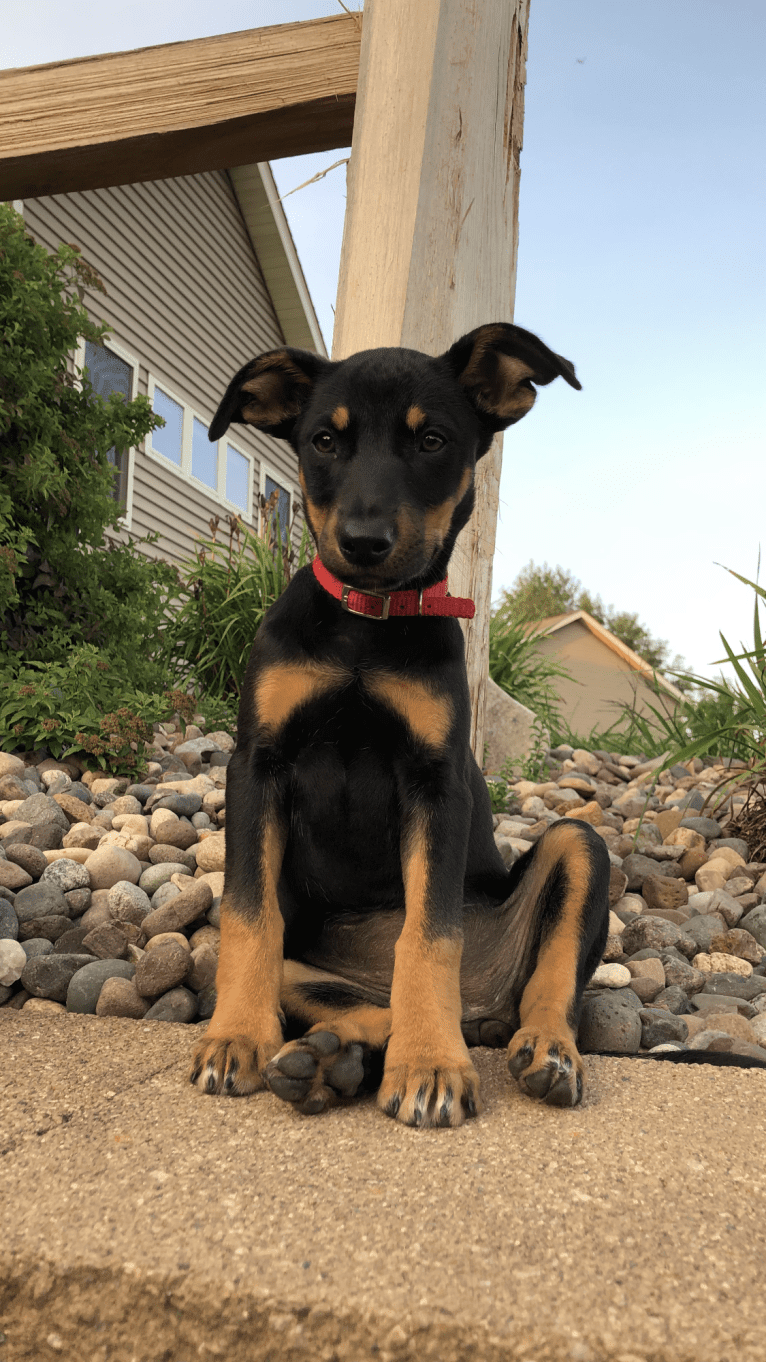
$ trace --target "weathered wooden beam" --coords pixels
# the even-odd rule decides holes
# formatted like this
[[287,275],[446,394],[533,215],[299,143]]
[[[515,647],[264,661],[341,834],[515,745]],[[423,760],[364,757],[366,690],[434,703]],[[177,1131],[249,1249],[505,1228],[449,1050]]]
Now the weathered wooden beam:
[[[519,177],[529,0],[393,0],[366,0],[333,352],[339,358],[362,348],[398,344],[438,355],[469,329],[489,321],[512,321],[515,289]],[[477,759],[482,759],[492,561],[494,550],[502,446],[499,438],[477,468],[477,510],[459,539],[450,567],[450,591],[475,598],[477,614],[466,630],[467,662],[472,701],[472,742]]]
[[351,141],[361,39],[359,17],[341,14],[313,21],[248,30],[220,36],[0,72],[0,201],[165,178],[349,145]]

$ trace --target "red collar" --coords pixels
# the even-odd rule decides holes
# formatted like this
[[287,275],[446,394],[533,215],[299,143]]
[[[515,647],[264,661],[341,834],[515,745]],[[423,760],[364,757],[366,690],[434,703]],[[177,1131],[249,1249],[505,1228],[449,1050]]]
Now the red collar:
[[388,593],[376,592],[363,592],[345,584],[329,572],[317,555],[313,560],[312,567],[315,577],[322,587],[350,613],[381,620],[391,617],[414,616],[445,616],[473,618],[475,611],[475,603],[469,599],[448,596],[446,578],[422,590],[401,590]]

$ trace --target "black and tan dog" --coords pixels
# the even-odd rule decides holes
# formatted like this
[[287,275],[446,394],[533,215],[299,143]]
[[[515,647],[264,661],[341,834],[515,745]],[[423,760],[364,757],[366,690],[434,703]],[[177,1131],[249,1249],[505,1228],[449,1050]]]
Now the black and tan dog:
[[386,1056],[377,1101],[386,1113],[411,1126],[455,1126],[480,1110],[478,1080],[466,1044],[508,1045],[509,1069],[526,1093],[558,1106],[575,1105],[582,1094],[582,1067],[575,1040],[582,990],[602,955],[607,933],[609,862],[604,841],[583,821],[558,820],[509,871],[495,848],[488,790],[469,748],[469,703],[461,630],[454,615],[472,613],[472,604],[447,596],[445,578],[452,548],[474,505],[474,467],[497,433],[529,412],[538,386],[559,377],[579,389],[573,366],[520,327],[501,324],[479,327],[438,358],[403,349],[373,349],[337,363],[287,348],[256,357],[234,377],[209,431],[216,440],[237,420],[289,441],[299,456],[305,510],[318,547],[318,560],[301,570],[268,613],[257,635],[242,692],[238,746],[230,764],[227,792],[226,867],[215,1013],[196,1051],[190,1080],[206,1093],[245,1094],[267,1086],[303,1113],[314,1113],[364,1088],[377,1056]]

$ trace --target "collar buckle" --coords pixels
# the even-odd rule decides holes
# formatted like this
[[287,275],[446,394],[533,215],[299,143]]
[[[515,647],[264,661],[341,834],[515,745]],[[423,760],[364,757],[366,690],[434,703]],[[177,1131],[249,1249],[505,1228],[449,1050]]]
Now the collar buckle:
[[[362,592],[344,583],[340,600],[341,607],[349,613],[366,618],[380,621],[389,619],[390,594],[372,591]],[[376,598],[382,601],[381,613],[377,615],[371,614],[364,610],[359,610],[351,607],[348,600],[349,594],[352,590],[357,594]]]

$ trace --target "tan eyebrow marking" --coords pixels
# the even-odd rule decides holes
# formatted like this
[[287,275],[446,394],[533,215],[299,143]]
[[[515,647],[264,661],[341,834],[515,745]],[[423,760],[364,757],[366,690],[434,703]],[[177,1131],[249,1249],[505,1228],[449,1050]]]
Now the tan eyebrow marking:
[[405,420],[408,428],[414,432],[426,421],[426,415],[420,407],[416,405],[412,405],[407,412]]
[[343,431],[348,427],[350,420],[350,414],[347,407],[340,405],[335,409],[330,418],[333,425],[338,431]]

